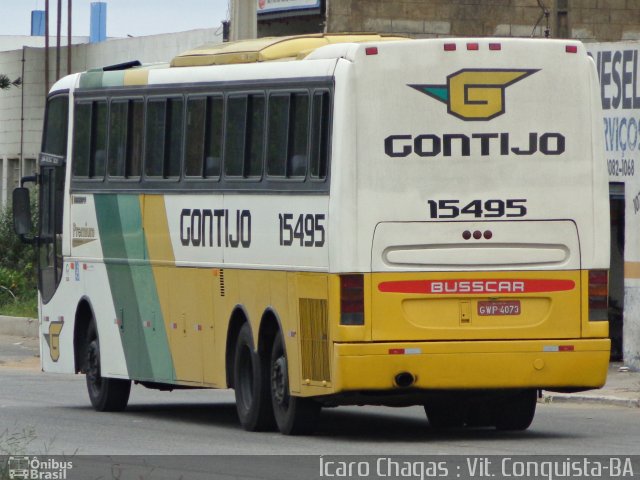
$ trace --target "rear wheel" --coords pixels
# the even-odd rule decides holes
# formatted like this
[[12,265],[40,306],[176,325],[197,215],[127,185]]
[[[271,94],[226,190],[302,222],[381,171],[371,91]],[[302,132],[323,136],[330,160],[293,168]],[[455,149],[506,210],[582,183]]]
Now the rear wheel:
[[531,424],[535,414],[537,399],[537,391],[533,389],[522,391],[501,400],[496,404],[495,413],[495,425],[498,430],[509,431],[519,431],[526,430]]
[[288,363],[282,336],[279,332],[274,340],[271,356],[270,378],[271,382],[271,397],[276,423],[281,433],[288,435],[296,435],[312,433],[317,423],[321,408],[320,404],[309,398],[291,396],[288,381]]
[[431,427],[438,430],[457,428],[463,427],[465,424],[466,409],[464,403],[453,398],[438,398],[427,402],[424,406],[428,421]]
[[269,367],[268,362],[261,362],[260,356],[254,349],[250,325],[246,322],[241,329],[236,343],[234,365],[234,386],[237,412],[241,424],[247,431],[260,431],[273,429],[274,423],[269,391]]
[[107,378],[101,376],[100,350],[100,346],[96,328],[93,322],[89,328],[87,336],[86,381],[89,397],[94,409],[98,411],[121,411],[126,408],[130,394],[131,384],[130,380]]

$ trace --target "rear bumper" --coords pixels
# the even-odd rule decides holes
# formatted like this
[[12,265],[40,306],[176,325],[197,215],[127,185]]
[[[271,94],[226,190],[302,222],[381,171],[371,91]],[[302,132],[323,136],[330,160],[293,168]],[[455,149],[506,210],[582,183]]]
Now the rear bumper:
[[598,388],[604,385],[609,361],[610,339],[590,339],[572,340],[483,341],[451,342],[362,343],[334,344],[332,385],[334,393],[369,390],[399,390],[393,379],[400,373],[407,372],[416,378],[413,388],[426,389],[492,389],[517,388]]

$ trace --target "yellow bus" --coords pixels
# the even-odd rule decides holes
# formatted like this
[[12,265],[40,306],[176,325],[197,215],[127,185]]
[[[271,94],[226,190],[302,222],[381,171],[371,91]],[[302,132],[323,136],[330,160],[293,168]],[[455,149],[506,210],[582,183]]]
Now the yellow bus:
[[[507,39],[403,39],[373,35],[310,35],[205,46],[174,58],[169,65],[142,66],[134,62],[68,76],[56,83],[49,94],[38,176],[40,217],[38,237],[42,370],[86,374],[89,398],[97,411],[126,409],[132,382],[151,388],[234,388],[239,421],[246,430],[278,429],[285,434],[311,433],[323,406],[364,404],[423,405],[433,428],[487,426],[509,430],[528,429],[535,412],[537,394],[542,388],[569,392],[601,387],[605,381],[610,349],[607,318],[608,202],[596,71],[582,44],[571,41]],[[24,236],[29,232],[26,188],[14,192],[16,231]]]

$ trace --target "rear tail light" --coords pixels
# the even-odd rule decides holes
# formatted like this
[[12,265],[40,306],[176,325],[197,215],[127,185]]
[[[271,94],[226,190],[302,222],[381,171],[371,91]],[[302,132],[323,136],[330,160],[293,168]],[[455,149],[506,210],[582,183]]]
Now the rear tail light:
[[589,296],[588,300],[589,306],[589,321],[604,321],[608,320],[608,270],[589,270]]
[[340,302],[341,308],[340,325],[364,325],[364,277],[360,274],[353,274],[349,275],[340,275]]

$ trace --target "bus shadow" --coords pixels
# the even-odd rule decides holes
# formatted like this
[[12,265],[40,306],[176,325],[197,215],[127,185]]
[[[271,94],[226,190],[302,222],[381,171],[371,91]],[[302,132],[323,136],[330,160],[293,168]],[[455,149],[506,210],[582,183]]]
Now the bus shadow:
[[231,403],[218,404],[168,403],[160,404],[132,404],[128,406],[124,413],[134,414],[137,416],[150,417],[155,419],[176,422],[182,422],[198,424],[209,424],[221,427],[239,427],[239,422],[236,410],[235,404]]
[[448,440],[481,440],[492,441],[496,440],[525,441],[546,439],[551,440],[558,440],[566,438],[575,438],[575,435],[560,432],[536,431],[534,423],[528,431],[512,432],[499,431],[492,428],[463,428],[444,430],[440,430],[430,427],[426,418],[422,419],[408,416],[368,412],[344,411],[336,410],[323,410],[315,435],[321,437],[346,439],[356,441],[379,442],[416,442]]
[[[357,411],[353,409],[343,410],[339,408],[325,408],[321,413],[314,436],[318,438],[373,442],[417,442],[451,440],[477,440],[490,442],[502,440],[517,441],[577,439],[581,435],[568,432],[550,431],[541,427],[536,428],[535,420],[530,430],[519,432],[510,432],[498,431],[492,428],[467,428],[440,430],[430,427],[426,418],[396,413],[391,409],[387,412]],[[241,430],[234,403],[173,403],[142,403],[130,404],[124,412],[119,414],[167,422],[187,423],[202,426],[209,426],[234,430]]]

